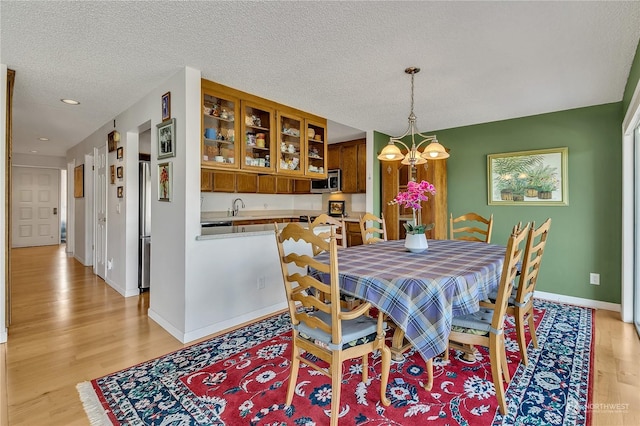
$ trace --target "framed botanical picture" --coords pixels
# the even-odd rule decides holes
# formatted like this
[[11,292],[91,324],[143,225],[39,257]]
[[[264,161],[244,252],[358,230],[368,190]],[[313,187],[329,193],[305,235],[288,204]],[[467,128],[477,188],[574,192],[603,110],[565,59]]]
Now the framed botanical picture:
[[158,201],[171,201],[172,193],[172,162],[167,162],[158,164]]
[[117,189],[117,198],[123,198],[123,186],[118,186]]
[[487,155],[488,175],[488,205],[555,205],[559,206],[568,205],[568,174],[567,170],[568,158],[568,147],[495,154]]
[[123,158],[123,147],[118,147],[117,150],[117,158],[118,160],[122,160]]
[[170,120],[171,116],[171,101],[170,92],[168,92],[162,95],[162,121]]
[[117,167],[117,175],[118,179],[122,179],[123,177],[123,168],[124,167],[121,166]]
[[111,165],[110,168],[110,180],[111,184],[115,184],[116,175],[115,166],[116,165]]
[[84,164],[74,167],[74,198],[84,198]]
[[175,119],[171,119],[157,125],[157,129],[158,133],[157,135],[158,145],[158,159],[166,158],[175,156]]
[[339,217],[344,215],[345,211],[345,201],[341,200],[330,200],[328,203],[328,214],[331,216],[335,216]]

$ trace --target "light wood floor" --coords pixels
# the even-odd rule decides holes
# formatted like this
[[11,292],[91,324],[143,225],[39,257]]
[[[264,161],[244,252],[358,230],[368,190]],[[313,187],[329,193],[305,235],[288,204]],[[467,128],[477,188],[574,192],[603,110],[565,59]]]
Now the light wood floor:
[[[0,422],[8,404],[8,424],[12,426],[25,425],[88,425],[85,415],[75,387],[77,383],[99,377],[184,347],[147,316],[148,294],[125,299],[93,274],[90,267],[85,267],[65,254],[64,246],[12,249],[12,291],[13,319],[7,344],[0,345],[0,364],[7,372],[0,371],[0,398],[6,385],[6,396],[0,405]],[[640,425],[640,341],[632,325],[620,322],[618,313],[599,310],[596,314],[595,370],[593,425]]]

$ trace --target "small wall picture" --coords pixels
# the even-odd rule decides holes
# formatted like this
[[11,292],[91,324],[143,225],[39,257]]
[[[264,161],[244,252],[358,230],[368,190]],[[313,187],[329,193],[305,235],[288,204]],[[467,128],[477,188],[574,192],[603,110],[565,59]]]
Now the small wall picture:
[[117,197],[119,198],[123,198],[123,186],[118,186],[117,189]]
[[123,177],[123,168],[124,167],[121,166],[117,167],[117,175],[118,179],[122,179]]
[[74,170],[74,198],[84,198],[84,164],[76,166]]
[[339,217],[344,215],[345,209],[345,201],[342,200],[338,201],[334,200],[330,200],[329,202],[328,209],[328,213],[330,216],[334,216]]
[[169,120],[171,117],[171,101],[170,92],[168,92],[163,95],[162,96],[162,121]]
[[117,147],[117,144],[120,138],[118,132],[114,130],[108,134],[108,151],[111,152],[115,151]]
[[171,119],[157,125],[158,135],[157,133],[158,147],[158,159],[166,158],[175,156],[175,119]]
[[110,180],[111,184],[115,184],[116,175],[115,166],[116,165],[111,165],[110,168]]
[[117,147],[117,159],[119,160],[123,159],[123,147],[119,147],[118,149]]
[[158,164],[158,201],[171,201],[172,193],[172,162],[167,162]]

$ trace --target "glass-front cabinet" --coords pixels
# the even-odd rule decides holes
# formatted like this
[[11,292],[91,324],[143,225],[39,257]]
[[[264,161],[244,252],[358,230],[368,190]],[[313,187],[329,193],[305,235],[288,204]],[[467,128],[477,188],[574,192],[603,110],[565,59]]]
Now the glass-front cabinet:
[[239,147],[235,136],[238,131],[237,118],[239,114],[240,101],[232,96],[221,95],[203,90],[202,111],[202,127],[203,131],[202,140],[202,166],[238,169]]
[[278,153],[276,167],[279,174],[294,175],[303,175],[306,166],[304,157],[306,146],[305,147],[304,127],[303,125],[304,121],[302,117],[278,111],[277,117],[279,141],[278,142]]
[[327,155],[326,132],[326,124],[310,120],[306,120],[306,129],[307,163],[305,170],[305,174],[313,178],[325,178],[327,170],[325,168]]
[[258,172],[269,173],[275,171],[274,156],[274,142],[277,138],[273,131],[275,122],[275,111],[269,107],[247,101],[242,101],[241,106],[243,117],[242,126],[241,124],[243,139],[241,152],[242,162],[241,168]]

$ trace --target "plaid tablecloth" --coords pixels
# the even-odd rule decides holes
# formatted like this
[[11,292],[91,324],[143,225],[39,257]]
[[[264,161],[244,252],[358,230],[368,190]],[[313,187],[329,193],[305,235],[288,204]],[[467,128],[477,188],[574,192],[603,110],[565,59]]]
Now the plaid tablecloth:
[[[426,361],[445,350],[450,332],[452,316],[471,313],[479,310],[479,301],[487,298],[488,294],[499,285],[506,247],[484,243],[449,240],[428,240],[429,249],[421,253],[412,253],[405,250],[403,240],[395,240],[369,245],[355,246],[338,252],[339,283],[342,292],[370,302],[387,315],[404,331],[405,335]],[[328,253],[317,255],[318,260],[328,262]]]

